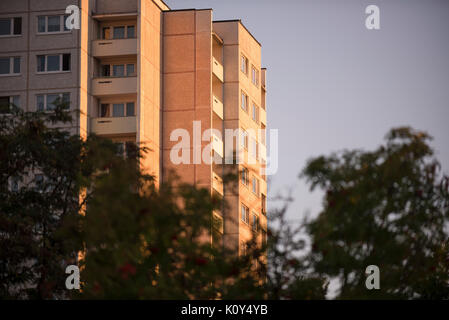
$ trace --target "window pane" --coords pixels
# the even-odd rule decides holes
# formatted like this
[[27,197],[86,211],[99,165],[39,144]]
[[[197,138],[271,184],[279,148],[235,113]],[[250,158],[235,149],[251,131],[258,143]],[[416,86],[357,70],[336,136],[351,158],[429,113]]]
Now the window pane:
[[20,57],[15,57],[14,60],[14,73],[16,73],[16,74],[20,73]]
[[135,74],[135,68],[134,64],[128,64],[127,67],[127,76],[134,76]]
[[63,93],[62,97],[62,101],[64,109],[69,109],[70,107],[70,93]]
[[125,37],[125,27],[114,27],[113,35],[114,39],[121,39]]
[[71,55],[69,54],[63,54],[63,66],[62,70],[65,71],[70,71],[71,67]]
[[51,55],[47,56],[47,71],[60,71],[60,56],[58,55]]
[[124,115],[124,104],[113,104],[113,117],[123,117]]
[[22,32],[22,19],[21,17],[17,17],[15,18],[14,19],[14,32],[12,32],[16,35],[20,35]]
[[11,19],[0,19],[0,35],[10,35],[11,33]]
[[114,65],[113,68],[113,76],[118,77],[124,76],[124,65]]
[[110,75],[110,65],[102,65],[101,68],[101,76],[104,77],[109,77]]
[[0,98],[0,113],[9,113],[10,105],[10,100],[9,96],[3,96],[1,97]]
[[14,106],[19,107],[20,107],[20,96],[13,96],[12,98],[12,102]]
[[68,20],[69,16],[68,15],[64,15],[63,22],[63,30],[65,31],[69,31],[71,30],[66,27],[67,18]]
[[44,72],[45,70],[45,56],[41,55],[38,55],[37,58],[37,71],[40,72]]
[[57,94],[48,94],[47,97],[47,104],[46,109],[49,110],[54,110],[56,106],[57,101],[58,103],[59,95]]
[[45,16],[39,16],[38,19],[38,32],[43,32],[47,31],[45,29]]
[[7,58],[0,58],[0,74],[9,74],[10,72],[10,59],[9,57]]
[[37,110],[39,111],[43,111],[44,109],[44,95],[37,95]]
[[127,29],[127,38],[134,38],[135,36],[135,27],[133,26],[128,26]]
[[133,102],[131,103],[127,103],[126,106],[126,115],[129,116],[135,116],[135,107]]
[[108,111],[109,107],[109,105],[107,104],[101,104],[100,109],[100,117],[108,117],[109,115]]
[[48,16],[48,32],[59,32],[60,30],[60,16]]

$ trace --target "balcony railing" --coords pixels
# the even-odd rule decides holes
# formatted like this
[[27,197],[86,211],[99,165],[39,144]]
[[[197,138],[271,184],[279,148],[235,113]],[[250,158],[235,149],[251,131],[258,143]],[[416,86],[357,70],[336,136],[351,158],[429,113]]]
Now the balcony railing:
[[94,40],[92,43],[92,55],[95,57],[107,57],[114,56],[133,55],[137,54],[137,38],[129,38],[127,39],[121,39],[99,40]]
[[266,126],[267,119],[266,118],[266,110],[262,108],[259,108],[259,118],[260,122]]
[[118,95],[119,94],[135,94],[137,91],[137,77],[112,77],[94,78],[92,81],[92,94],[95,96]]
[[222,139],[220,139],[217,135],[213,134],[212,137],[212,149],[221,157],[223,157],[223,143]]
[[222,120],[223,118],[223,103],[215,96],[213,96],[213,110]]
[[221,63],[214,57],[213,58],[213,66],[212,68],[213,72],[222,83],[223,81],[223,67]]
[[217,191],[220,195],[223,195],[223,182],[222,178],[218,176],[214,171],[213,174],[213,182],[212,180],[213,189]]
[[136,132],[137,125],[136,120],[136,117],[119,117],[97,118],[91,118],[91,132],[100,135],[128,134]]

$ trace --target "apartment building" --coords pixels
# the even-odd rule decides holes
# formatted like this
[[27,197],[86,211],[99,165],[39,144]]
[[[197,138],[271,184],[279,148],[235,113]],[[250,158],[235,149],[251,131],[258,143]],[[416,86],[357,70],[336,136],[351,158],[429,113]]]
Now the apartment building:
[[[121,145],[124,153],[130,142],[147,147],[149,151],[142,162],[142,169],[154,175],[158,184],[167,179],[173,171],[181,181],[205,188],[226,200],[228,206],[213,213],[214,226],[208,239],[213,244],[226,246],[238,252],[245,251],[245,242],[255,235],[260,243],[266,240],[266,207],[267,183],[262,170],[266,162],[265,132],[266,123],[265,96],[266,70],[261,67],[261,45],[239,20],[214,21],[212,9],[172,10],[160,0],[2,0],[0,6],[0,104],[13,103],[28,111],[51,111],[56,101],[64,101],[71,110],[80,110],[73,125],[66,129],[83,137],[91,133],[109,138]],[[75,4],[80,10],[80,29],[68,29],[65,24],[68,15],[65,8]],[[190,145],[180,148],[174,133],[180,130],[189,134]],[[222,182],[224,177],[230,171],[240,178],[231,185]],[[179,162],[173,161],[173,152],[188,154],[188,161]],[[231,140],[225,139],[226,131],[237,133]],[[195,141],[194,137],[199,131],[201,139]]]

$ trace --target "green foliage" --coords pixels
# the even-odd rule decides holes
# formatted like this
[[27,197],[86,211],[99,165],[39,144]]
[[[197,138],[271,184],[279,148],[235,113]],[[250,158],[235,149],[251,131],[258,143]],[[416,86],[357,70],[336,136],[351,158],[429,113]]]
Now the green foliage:
[[[427,134],[407,128],[399,128],[391,131],[386,138],[386,144],[371,152],[357,151],[347,151],[327,157],[319,157],[311,160],[303,171],[303,176],[311,183],[311,189],[318,187],[326,191],[323,210],[317,218],[306,225],[312,239],[311,263],[319,274],[330,278],[335,277],[340,280],[341,288],[338,298],[366,298],[409,299],[413,298],[432,299],[449,299],[449,245],[447,229],[449,216],[449,207],[448,178],[441,174],[439,165],[428,142],[430,138]],[[365,286],[365,268],[369,265],[377,265],[380,269],[381,290],[367,290]]]

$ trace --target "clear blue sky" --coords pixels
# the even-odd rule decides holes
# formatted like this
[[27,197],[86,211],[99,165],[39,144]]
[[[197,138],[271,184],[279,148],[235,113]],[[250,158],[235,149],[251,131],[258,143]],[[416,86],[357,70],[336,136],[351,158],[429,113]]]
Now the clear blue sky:
[[[338,0],[165,0],[172,9],[199,8],[214,8],[214,19],[241,19],[245,25],[262,44],[262,64],[268,68],[267,85],[267,110],[268,128],[279,128],[279,172],[270,179],[269,196],[275,196],[277,192],[291,188],[295,201],[289,212],[290,219],[299,219],[307,209],[316,215],[321,207],[321,192],[310,193],[304,181],[297,179],[308,158],[340,150],[356,148],[373,149],[381,143],[384,136],[391,127],[406,125],[429,132],[435,139],[432,144],[436,149],[444,170],[449,172],[449,1],[445,0]],[[365,28],[365,8],[372,3],[380,7],[381,30],[371,32]]]

